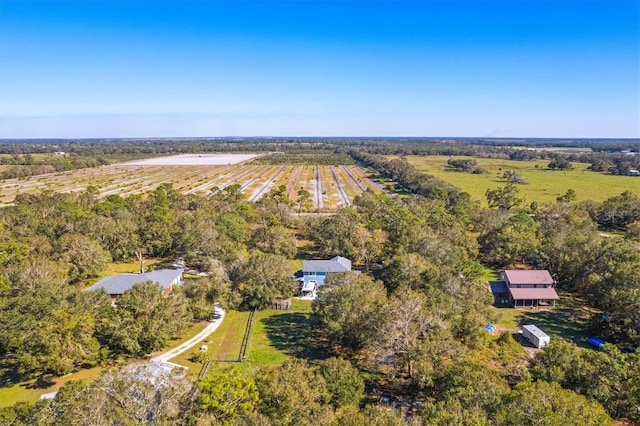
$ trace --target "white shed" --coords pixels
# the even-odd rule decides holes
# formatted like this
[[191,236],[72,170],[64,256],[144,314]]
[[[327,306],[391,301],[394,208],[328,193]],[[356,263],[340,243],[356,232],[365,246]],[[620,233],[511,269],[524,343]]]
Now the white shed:
[[523,336],[538,348],[542,348],[548,346],[550,342],[550,337],[534,325],[523,325],[522,330]]

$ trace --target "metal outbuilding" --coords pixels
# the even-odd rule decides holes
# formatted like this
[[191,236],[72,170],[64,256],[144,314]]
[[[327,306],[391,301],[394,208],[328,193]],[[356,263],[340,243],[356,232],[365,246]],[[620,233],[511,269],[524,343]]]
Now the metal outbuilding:
[[522,333],[525,338],[533,344],[536,348],[542,348],[548,346],[550,342],[550,337],[534,325],[522,325]]

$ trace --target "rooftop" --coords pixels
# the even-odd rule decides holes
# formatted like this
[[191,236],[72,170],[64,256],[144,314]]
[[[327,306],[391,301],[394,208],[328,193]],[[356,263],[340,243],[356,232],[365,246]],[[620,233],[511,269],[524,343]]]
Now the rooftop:
[[532,334],[539,338],[541,338],[550,337],[536,326],[531,324],[528,325],[523,325],[522,328],[527,330]]
[[328,260],[307,260],[303,261],[302,271],[307,272],[321,272],[332,273],[347,272],[351,270],[351,261],[348,259],[340,256],[336,256]]
[[504,272],[510,284],[540,284],[553,285],[554,281],[550,274],[548,270],[505,270]]
[[90,290],[98,290],[104,288],[109,295],[118,295],[122,294],[138,283],[143,283],[150,281],[160,284],[162,287],[167,288],[177,280],[182,274],[181,270],[165,269],[139,274],[129,274],[131,273],[117,275],[104,278],[87,289]]
[[551,287],[545,288],[509,288],[510,293],[515,300],[537,299],[550,300],[559,300],[559,297],[555,289]]

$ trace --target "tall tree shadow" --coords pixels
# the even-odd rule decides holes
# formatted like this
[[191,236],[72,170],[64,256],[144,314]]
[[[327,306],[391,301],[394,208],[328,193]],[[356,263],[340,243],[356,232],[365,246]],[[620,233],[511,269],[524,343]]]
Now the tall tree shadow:
[[591,308],[581,299],[574,296],[570,296],[565,293],[561,293],[561,299],[558,303],[555,308],[543,310],[529,310],[523,313],[519,321],[519,325],[528,324],[533,324],[539,327],[543,331],[549,334],[556,335],[571,341],[582,347],[588,347],[586,340],[589,334],[590,319],[597,312]]
[[309,360],[320,360],[328,358],[332,356],[328,342],[317,322],[306,314],[293,312],[272,316],[261,320],[265,327],[266,334],[270,341],[272,346],[289,355],[298,358],[303,358]]
[[12,369],[2,367],[4,368],[0,368],[0,388],[9,387],[21,381],[21,377],[17,372]]

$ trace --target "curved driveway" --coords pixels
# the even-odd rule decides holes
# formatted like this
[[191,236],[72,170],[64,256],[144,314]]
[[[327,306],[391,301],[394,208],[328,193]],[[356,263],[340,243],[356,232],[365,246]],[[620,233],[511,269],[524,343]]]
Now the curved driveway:
[[159,364],[168,362],[168,360],[177,356],[188,350],[204,339],[216,330],[223,321],[225,314],[225,310],[218,306],[216,307],[213,321],[209,324],[199,333],[187,341],[174,348],[151,359],[150,360]]

